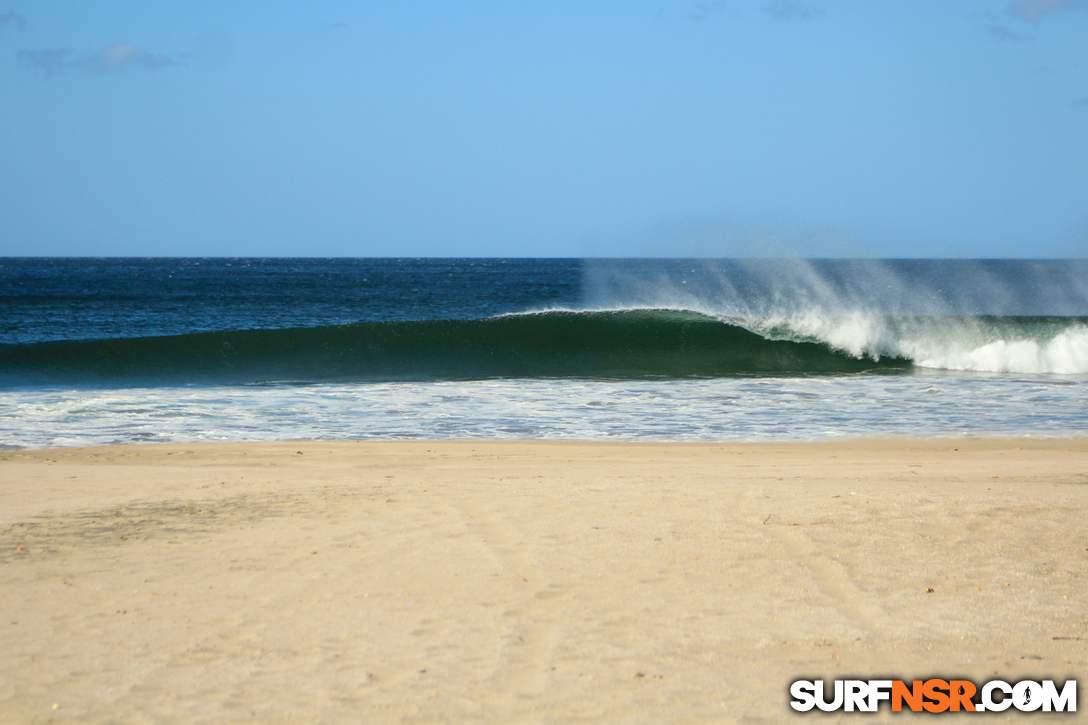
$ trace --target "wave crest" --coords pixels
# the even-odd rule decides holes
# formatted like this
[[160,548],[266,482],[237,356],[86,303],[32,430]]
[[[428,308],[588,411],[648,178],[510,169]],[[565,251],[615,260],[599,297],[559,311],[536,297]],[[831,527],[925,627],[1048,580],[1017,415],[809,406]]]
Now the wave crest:
[[0,385],[194,383],[198,384],[332,381],[459,380],[497,378],[680,378],[749,375],[820,375],[868,372],[905,373],[914,367],[999,373],[1088,374],[1088,323],[1078,318],[896,318],[857,314],[835,317],[817,314],[749,319],[726,318],[681,309],[553,310],[476,319],[370,322],[325,327],[228,331],[167,336],[0,345]]
[[772,339],[737,324],[685,310],[626,310],[622,311],[552,311],[477,319],[375,322],[325,327],[235,331],[107,340],[51,342],[0,347],[0,380],[12,384],[152,382],[232,383],[281,381],[474,379],[528,377],[645,378],[717,377],[730,375],[855,373],[868,370],[904,368],[904,361],[861,358],[812,340]]

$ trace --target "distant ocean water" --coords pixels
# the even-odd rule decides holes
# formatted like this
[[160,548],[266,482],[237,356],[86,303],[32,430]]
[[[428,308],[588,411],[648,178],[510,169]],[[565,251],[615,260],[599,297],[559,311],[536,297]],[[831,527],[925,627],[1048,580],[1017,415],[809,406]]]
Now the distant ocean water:
[[1088,260],[988,260],[155,259],[0,258],[0,447],[31,447],[147,441],[410,438],[518,438],[701,440],[788,440],[883,435],[1088,435]]

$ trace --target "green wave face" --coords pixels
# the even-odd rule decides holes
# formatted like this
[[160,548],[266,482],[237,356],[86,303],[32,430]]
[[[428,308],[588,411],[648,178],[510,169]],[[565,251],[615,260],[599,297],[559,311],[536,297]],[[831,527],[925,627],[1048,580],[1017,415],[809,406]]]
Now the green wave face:
[[547,312],[474,319],[359,323],[345,326],[216,332],[162,337],[72,341],[0,346],[0,383],[10,385],[123,383],[127,384],[346,381],[417,381],[525,377],[672,378],[780,374],[847,374],[873,370],[904,371],[911,365],[904,359],[855,357],[818,342],[768,339],[739,326],[696,313],[662,310]]

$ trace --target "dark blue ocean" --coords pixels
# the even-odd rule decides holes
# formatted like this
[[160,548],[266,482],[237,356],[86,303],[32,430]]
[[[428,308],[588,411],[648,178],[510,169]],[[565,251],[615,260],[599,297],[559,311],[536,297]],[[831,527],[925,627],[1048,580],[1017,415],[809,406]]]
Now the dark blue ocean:
[[402,438],[524,438],[702,440],[783,440],[882,435],[1083,435],[1088,433],[1088,262],[1081,260],[630,260],[522,259],[7,259],[0,260],[0,445],[14,447],[157,441]]

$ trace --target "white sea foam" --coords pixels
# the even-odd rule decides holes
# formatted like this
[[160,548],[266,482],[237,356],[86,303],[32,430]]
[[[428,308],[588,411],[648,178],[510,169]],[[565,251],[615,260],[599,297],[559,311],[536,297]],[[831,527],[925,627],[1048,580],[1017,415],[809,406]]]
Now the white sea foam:
[[491,380],[462,382],[184,387],[129,389],[29,389],[0,391],[0,446],[38,447],[109,444],[113,443],[319,439],[531,439],[727,441],[798,440],[882,436],[1082,436],[1088,434],[1088,380],[947,372],[903,376],[873,375],[731,378],[650,381],[538,380]]
[[1013,373],[1058,374],[1088,374],[1088,328],[1079,326],[1062,332],[1044,343],[1029,339],[1009,340],[1000,340],[968,350],[939,350],[916,354],[915,363],[922,367],[950,370]]
[[897,357],[910,360],[918,367],[945,370],[1006,373],[1075,375],[1088,374],[1088,328],[1078,322],[1071,322],[1064,326],[1057,322],[1039,323],[1034,330],[1029,322],[995,325],[971,318],[948,318],[896,321],[875,315],[858,312],[837,317],[814,314],[744,323],[746,327],[770,337],[818,341],[855,357]]

